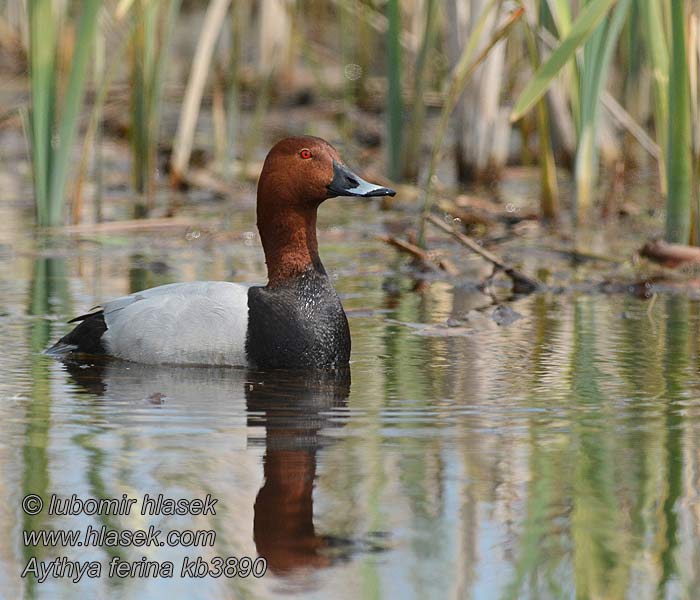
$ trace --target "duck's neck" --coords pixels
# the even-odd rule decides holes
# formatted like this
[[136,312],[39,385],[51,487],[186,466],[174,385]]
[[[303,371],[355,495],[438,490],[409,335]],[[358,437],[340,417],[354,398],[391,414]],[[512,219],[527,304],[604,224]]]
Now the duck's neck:
[[314,209],[281,211],[271,215],[258,215],[258,225],[265,255],[268,272],[268,285],[273,287],[291,279],[298,277],[311,268],[321,273],[326,274],[318,253],[318,247],[316,235],[316,219],[317,211]]

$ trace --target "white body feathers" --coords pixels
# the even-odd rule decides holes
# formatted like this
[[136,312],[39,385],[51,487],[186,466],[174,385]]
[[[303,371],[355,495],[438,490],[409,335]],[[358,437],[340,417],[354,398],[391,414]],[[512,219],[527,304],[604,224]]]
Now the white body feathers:
[[245,349],[248,321],[248,293],[249,285],[225,282],[193,282],[163,285],[109,301],[103,305],[104,319],[108,329],[101,338],[109,354],[123,359],[150,364],[175,364],[244,366],[248,364]]

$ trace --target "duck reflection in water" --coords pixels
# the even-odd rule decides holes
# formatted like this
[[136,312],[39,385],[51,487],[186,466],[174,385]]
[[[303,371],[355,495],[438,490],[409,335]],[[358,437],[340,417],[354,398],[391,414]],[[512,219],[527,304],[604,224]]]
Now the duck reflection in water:
[[[328,372],[310,372],[271,386],[254,384],[247,386],[246,395],[250,426],[265,425],[264,483],[257,495],[254,508],[254,539],[259,554],[266,557],[270,568],[278,572],[288,572],[300,567],[323,567],[332,564],[331,556],[338,558],[338,550],[347,545],[337,539],[316,534],[313,520],[313,490],[316,473],[316,453],[327,439],[320,435],[320,430],[339,425],[331,421],[331,409],[346,405],[350,387],[350,374],[349,367]],[[334,550],[332,555],[328,552],[332,546]]]
[[[333,410],[347,405],[351,379],[349,367],[330,370],[306,371],[262,371],[220,368],[174,368],[147,366],[107,359],[104,363],[92,364],[69,362],[64,363],[73,380],[86,390],[104,400],[134,401],[167,407],[186,413],[200,421],[210,415],[217,424],[226,418],[245,415],[248,431],[248,445],[264,444],[265,451],[263,459],[264,481],[254,502],[253,537],[258,554],[267,560],[269,571],[281,575],[290,574],[301,568],[322,568],[344,559],[359,549],[355,543],[332,536],[317,533],[313,521],[313,495],[318,451],[333,441],[322,433],[324,429],[343,426],[340,419],[333,419]],[[254,435],[257,427],[264,428],[264,437]],[[167,429],[167,419],[162,426]]]

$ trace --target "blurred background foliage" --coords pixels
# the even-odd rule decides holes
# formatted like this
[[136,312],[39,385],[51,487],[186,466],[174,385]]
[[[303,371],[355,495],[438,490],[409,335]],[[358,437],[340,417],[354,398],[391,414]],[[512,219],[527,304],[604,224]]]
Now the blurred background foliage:
[[[700,170],[700,115],[698,109],[699,5],[686,0],[405,0],[210,0],[0,0],[0,73],[22,92],[3,100],[0,122],[23,122],[31,158],[38,224],[52,226],[89,219],[82,205],[88,195],[96,220],[102,219],[102,147],[105,136],[128,138],[135,217],[175,212],[176,201],[158,207],[158,190],[202,185],[202,166],[207,184],[220,190],[240,178],[254,178],[268,112],[290,106],[309,105],[308,122],[289,124],[292,131],[315,133],[314,110],[333,113],[339,138],[375,152],[373,169],[395,182],[413,184],[421,223],[433,209],[435,189],[445,189],[445,166],[453,165],[454,183],[497,182],[507,166],[536,164],[540,170],[542,219],[561,219],[558,182],[569,173],[575,189],[570,214],[580,228],[605,209],[600,182],[637,169],[656,171],[659,203],[665,203],[667,241],[698,243],[698,174]],[[202,133],[202,113],[210,115],[211,127]]]

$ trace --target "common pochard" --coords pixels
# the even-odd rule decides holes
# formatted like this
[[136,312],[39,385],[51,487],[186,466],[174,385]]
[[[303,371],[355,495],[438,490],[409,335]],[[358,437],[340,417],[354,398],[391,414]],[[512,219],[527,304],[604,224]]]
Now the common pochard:
[[348,364],[351,346],[348,324],[344,310],[319,257],[316,230],[317,209],[326,199],[338,196],[394,196],[394,190],[367,182],[345,166],[334,148],[322,138],[306,136],[282,139],[268,153],[258,182],[257,199],[257,223],[266,259],[268,283],[264,286],[218,281],[175,283],[144,290],[106,302],[92,312],[72,320],[80,323],[47,351],[51,354],[107,355],[141,363],[167,364],[251,366],[269,368],[327,367]]

